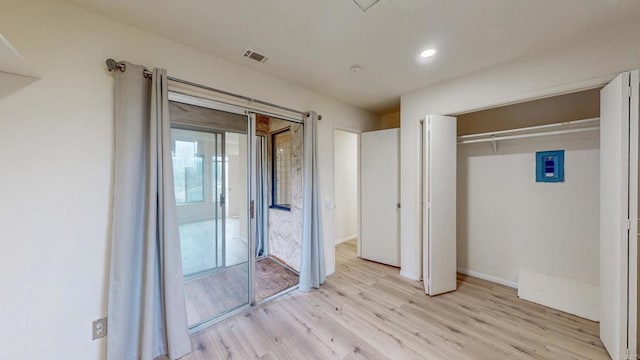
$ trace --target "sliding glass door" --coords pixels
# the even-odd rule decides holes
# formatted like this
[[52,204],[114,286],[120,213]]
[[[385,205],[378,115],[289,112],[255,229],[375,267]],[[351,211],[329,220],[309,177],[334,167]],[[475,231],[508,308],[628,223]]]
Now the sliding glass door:
[[[291,268],[296,266],[300,235],[295,231],[302,228],[302,196],[294,196],[294,189],[302,190],[302,125],[263,115],[258,116],[238,107],[171,92],[169,106],[172,126],[171,133],[174,180],[188,320],[190,329],[195,332],[239,311],[297,284],[298,276]],[[273,165],[276,152],[279,156],[277,183],[290,185],[274,187],[280,192],[274,192],[269,170]],[[273,151],[269,136],[277,132],[277,139],[286,138],[292,146]],[[279,209],[274,213],[269,212],[269,193],[277,194],[277,199],[289,207],[285,210]],[[268,230],[268,220],[273,216],[278,227],[272,230],[276,245],[269,247],[271,234]],[[292,153],[286,162],[281,153]],[[284,138],[282,134],[284,128],[289,136]],[[260,134],[255,136],[259,122]]]
[[171,101],[170,106],[172,125],[171,135],[175,191],[185,286],[185,296],[189,326],[193,329],[199,328],[233,311],[250,305],[252,297],[251,280],[253,251],[250,238],[249,187],[251,172],[249,154],[249,134],[248,116],[241,113],[233,113],[196,105]]

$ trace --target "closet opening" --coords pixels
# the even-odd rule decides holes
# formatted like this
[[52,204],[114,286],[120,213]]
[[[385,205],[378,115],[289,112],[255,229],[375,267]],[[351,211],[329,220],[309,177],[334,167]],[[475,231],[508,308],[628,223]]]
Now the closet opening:
[[[458,115],[457,252],[458,272],[516,288],[518,297],[576,316],[574,320],[600,322],[592,325],[611,358],[637,357],[638,211],[639,93],[640,74],[637,70],[619,74],[603,87],[465,114]],[[585,343],[586,348],[601,349],[597,343]],[[460,276],[460,287],[465,286],[464,276]]]
[[457,115],[458,149],[457,162],[457,272],[517,288],[518,297],[594,321],[599,319],[600,203],[600,88]]

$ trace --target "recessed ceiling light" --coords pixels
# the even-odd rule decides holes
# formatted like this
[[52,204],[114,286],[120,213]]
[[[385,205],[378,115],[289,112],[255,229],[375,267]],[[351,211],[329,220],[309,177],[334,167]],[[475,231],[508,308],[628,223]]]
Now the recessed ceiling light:
[[435,55],[436,51],[435,49],[428,49],[421,52],[420,55],[423,58],[427,58],[432,56]]

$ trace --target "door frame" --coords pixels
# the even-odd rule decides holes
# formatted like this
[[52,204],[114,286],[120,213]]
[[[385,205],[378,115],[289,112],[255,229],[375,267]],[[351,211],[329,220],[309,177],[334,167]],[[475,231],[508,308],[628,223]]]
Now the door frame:
[[[249,283],[248,290],[248,303],[195,326],[188,331],[192,334],[199,332],[230,317],[244,312],[263,302],[298,288],[297,285],[265,299],[258,304],[255,300],[255,266],[256,262],[255,247],[257,227],[256,222],[256,216],[251,216],[251,208],[253,203],[255,215],[256,193],[256,173],[255,169],[256,163],[256,127],[255,114],[261,114],[304,125],[305,117],[301,115],[299,117],[280,112],[275,112],[264,109],[255,109],[245,106],[227,103],[225,101],[193,94],[184,93],[171,87],[168,92],[169,101],[177,102],[246,116],[248,125],[247,130],[247,150],[248,154],[247,169],[248,182],[247,187],[247,202],[246,206],[248,218],[248,279]],[[204,124],[171,122],[182,128],[199,131],[206,131],[210,132],[213,127]]]
[[335,222],[336,214],[335,210],[336,186],[336,145],[335,140],[336,131],[341,131],[353,134],[355,134],[357,138],[357,153],[356,157],[358,162],[357,175],[357,231],[356,238],[357,248],[356,253],[358,257],[361,257],[361,175],[361,136],[362,130],[357,129],[333,123],[331,137],[332,135],[332,178],[333,188],[332,197],[333,201],[332,206],[332,247],[331,247],[333,262],[331,271],[327,271],[328,274],[336,271],[336,262],[335,249],[336,245]]
[[627,343],[631,358],[638,358],[638,314],[638,272],[640,268],[638,265],[638,234],[639,212],[639,163],[640,159],[639,155],[640,141],[640,96],[638,95],[640,91],[640,70],[630,71],[629,96],[629,119],[630,125],[629,158],[636,161],[629,161],[629,200],[628,204],[630,223],[628,237],[628,308],[627,315],[628,321],[627,325],[628,343]]
[[256,167],[256,148],[257,144],[256,137],[256,112],[247,112],[248,124],[247,144],[248,152],[247,173],[249,177],[248,182],[248,194],[247,198],[248,222],[249,229],[248,234],[248,249],[249,255],[248,259],[249,265],[248,275],[249,287],[249,307],[255,306],[256,302],[255,296],[256,290],[255,275],[256,259],[255,248],[257,232],[257,217],[256,200],[257,196],[256,179],[257,175],[255,171]]

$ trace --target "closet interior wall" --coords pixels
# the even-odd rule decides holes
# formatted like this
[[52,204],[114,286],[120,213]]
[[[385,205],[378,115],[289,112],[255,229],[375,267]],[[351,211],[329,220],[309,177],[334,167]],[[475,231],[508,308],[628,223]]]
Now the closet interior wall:
[[[459,271],[491,280],[520,289],[531,300],[594,320],[598,318],[599,251],[599,131],[498,141],[495,152],[491,142],[458,145],[457,219],[457,263]],[[458,136],[550,124],[599,117],[599,88],[466,114],[458,115]],[[535,172],[535,152],[549,150],[565,150],[565,181],[561,183],[537,183]],[[573,294],[566,294],[566,289],[571,289]]]

